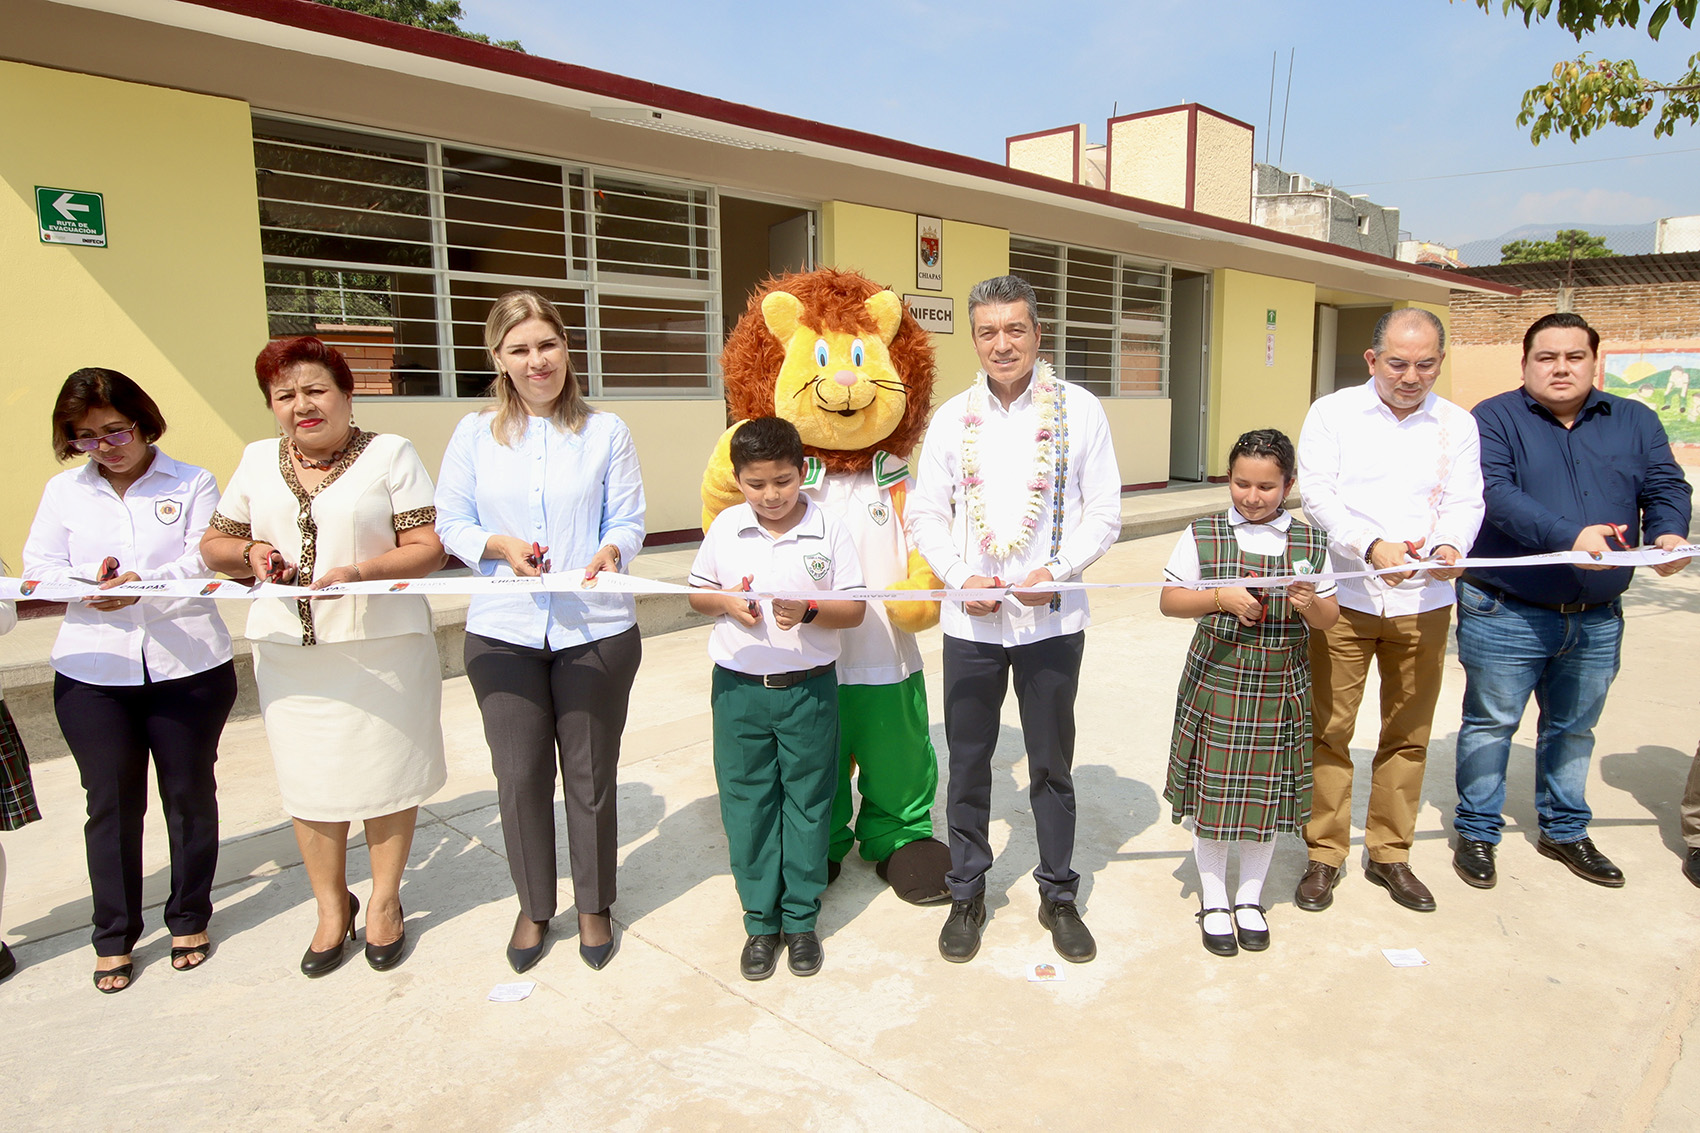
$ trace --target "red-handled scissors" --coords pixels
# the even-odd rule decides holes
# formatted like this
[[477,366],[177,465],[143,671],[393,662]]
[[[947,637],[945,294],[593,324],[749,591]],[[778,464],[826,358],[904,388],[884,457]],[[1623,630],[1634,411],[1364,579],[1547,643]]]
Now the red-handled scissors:
[[[748,575],[743,577],[738,588],[741,591],[748,591],[752,589],[753,581],[753,575]],[[752,615],[756,615],[759,611],[759,602],[755,600],[749,600],[747,603],[748,612]]]
[[120,563],[115,557],[107,556],[102,562],[100,571],[96,578],[96,582],[106,582],[118,577],[120,570]]
[[549,548],[534,541],[531,545],[531,552],[525,556],[525,562],[533,568],[538,569],[540,573],[547,572],[548,562],[546,558]]

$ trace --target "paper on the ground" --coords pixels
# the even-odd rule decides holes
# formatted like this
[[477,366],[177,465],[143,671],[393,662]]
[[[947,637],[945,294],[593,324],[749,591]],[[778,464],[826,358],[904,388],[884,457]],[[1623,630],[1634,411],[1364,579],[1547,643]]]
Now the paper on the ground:
[[487,996],[489,1002],[517,1002],[528,998],[536,986],[535,982],[526,981],[500,984],[496,985]]
[[1067,978],[1060,964],[1046,961],[1028,965],[1025,971],[1025,976],[1028,982],[1058,982]]
[[1418,949],[1389,949],[1382,949],[1382,953],[1392,966],[1401,968],[1427,966],[1428,962]]

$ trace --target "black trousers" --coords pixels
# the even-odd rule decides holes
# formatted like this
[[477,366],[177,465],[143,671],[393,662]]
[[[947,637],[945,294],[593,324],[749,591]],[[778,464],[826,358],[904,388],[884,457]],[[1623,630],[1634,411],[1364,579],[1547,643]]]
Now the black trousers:
[[641,637],[636,626],[612,637],[560,650],[530,648],[471,633],[466,636],[465,666],[481,712],[498,788],[498,799],[510,871],[524,916],[539,921],[550,919],[557,909],[557,860],[553,798],[558,764],[564,791],[568,846],[576,906],[581,913],[598,913],[614,904],[618,845],[616,796],[619,755],[630,692],[642,655]]
[[989,838],[992,761],[1000,730],[1000,712],[1012,671],[1028,761],[1031,806],[1037,834],[1039,865],[1033,874],[1045,899],[1074,902],[1079,876],[1071,867],[1076,823],[1072,769],[1075,735],[1074,707],[1084,646],[1084,631],[1017,646],[943,637],[944,712],[949,759],[947,810],[952,866],[947,878],[953,900],[969,900],[984,892],[986,874],[993,861]]
[[53,692],[58,723],[77,764],[87,799],[85,845],[93,902],[93,943],[98,957],[129,954],[143,931],[143,824],[148,804],[147,771],[150,751],[166,820],[170,853],[170,891],[163,918],[173,935],[186,936],[205,931],[212,913],[211,894],[219,848],[215,766],[219,739],[238,692],[233,661],[188,677],[133,686],[92,685],[57,673]]

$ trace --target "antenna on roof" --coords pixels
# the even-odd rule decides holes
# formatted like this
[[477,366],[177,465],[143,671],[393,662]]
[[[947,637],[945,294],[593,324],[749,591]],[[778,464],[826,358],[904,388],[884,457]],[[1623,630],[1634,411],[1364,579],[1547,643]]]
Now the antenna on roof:
[[1278,166],[1284,161],[1284,146],[1290,100],[1293,69],[1293,61],[1296,48],[1290,48],[1289,67],[1289,73],[1283,113],[1283,126],[1279,154],[1277,161]]

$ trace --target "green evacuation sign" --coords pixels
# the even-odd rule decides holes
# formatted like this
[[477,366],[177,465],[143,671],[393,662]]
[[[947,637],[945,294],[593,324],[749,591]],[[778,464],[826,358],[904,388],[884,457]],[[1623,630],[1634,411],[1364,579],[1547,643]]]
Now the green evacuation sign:
[[44,243],[99,247],[107,247],[106,223],[102,193],[35,186],[40,239]]

